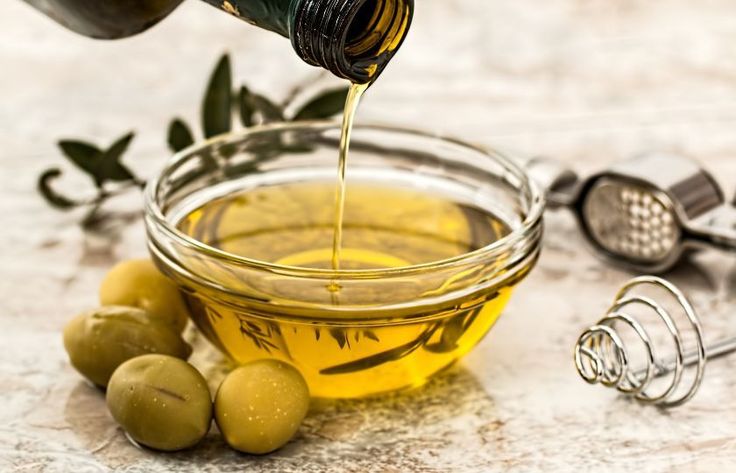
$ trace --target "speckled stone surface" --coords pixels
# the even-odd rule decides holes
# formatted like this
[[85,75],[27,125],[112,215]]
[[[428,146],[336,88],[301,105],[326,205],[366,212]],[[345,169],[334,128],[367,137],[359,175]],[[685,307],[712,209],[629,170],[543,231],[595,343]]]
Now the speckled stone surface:
[[[87,137],[105,144],[131,127],[139,131],[127,163],[148,176],[166,159],[165,124],[173,115],[195,118],[202,85],[219,52],[231,50],[237,75],[254,89],[276,96],[315,74],[292,54],[287,41],[240,23],[192,0],[159,27],[137,38],[114,43],[94,42],[67,33],[17,0],[8,0],[0,16],[0,344],[0,472],[146,472],[283,471],[304,472],[585,471],[702,472],[729,471],[736,462],[736,358],[710,363],[702,391],[688,406],[664,413],[580,382],[571,362],[571,348],[580,330],[600,317],[616,290],[631,274],[605,266],[586,253],[571,217],[563,212],[548,215],[544,252],[534,273],[519,287],[504,316],[480,346],[460,364],[420,390],[373,400],[316,404],[298,436],[287,447],[268,457],[241,456],[226,448],[214,431],[198,449],[175,455],[156,454],[131,446],[107,414],[101,394],[84,383],[69,366],[61,345],[60,329],[71,315],[96,303],[96,286],[115,260],[145,254],[141,223],[130,224],[116,241],[85,237],[76,224],[78,216],[49,210],[34,191],[37,173],[60,160],[54,142],[61,137]],[[414,29],[400,56],[366,98],[358,120],[378,120],[455,135],[474,142],[515,150],[524,155],[545,154],[563,159],[584,172],[647,149],[683,152],[700,158],[722,181],[730,194],[736,187],[736,11],[733,1],[635,0],[493,0],[426,0],[419,3]],[[683,264],[668,276],[688,291],[702,315],[709,339],[735,330],[736,262],[732,256],[709,253]],[[195,361],[204,370],[217,372],[214,355],[204,350]],[[63,185],[74,191],[82,180],[68,171]]]

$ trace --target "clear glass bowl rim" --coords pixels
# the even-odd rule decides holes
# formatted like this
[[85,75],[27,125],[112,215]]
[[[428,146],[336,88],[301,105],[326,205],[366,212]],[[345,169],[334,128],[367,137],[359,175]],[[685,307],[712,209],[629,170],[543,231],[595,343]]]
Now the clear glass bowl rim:
[[[479,249],[450,258],[419,264],[401,267],[360,270],[350,269],[337,270],[280,265],[233,254],[207,245],[181,232],[167,220],[157,201],[159,188],[167,170],[185,160],[195,153],[206,148],[241,141],[252,135],[301,129],[335,129],[339,131],[340,123],[332,120],[277,123],[254,126],[247,129],[224,134],[198,142],[174,154],[157,175],[148,181],[144,196],[146,225],[152,227],[180,245],[194,249],[208,257],[251,268],[287,276],[335,280],[352,280],[375,279],[394,276],[403,276],[461,265],[480,263],[518,247],[525,240],[532,238],[538,240],[541,235],[542,218],[545,205],[544,196],[540,188],[519,164],[499,151],[471,144],[461,140],[443,135],[392,125],[366,123],[356,124],[353,129],[406,134],[422,139],[437,140],[461,147],[496,161],[522,181],[522,189],[526,188],[529,195],[529,210],[519,226],[502,238]],[[536,241],[533,245],[521,245],[525,252],[534,252],[539,245]],[[159,238],[152,235],[149,228],[149,238]]]

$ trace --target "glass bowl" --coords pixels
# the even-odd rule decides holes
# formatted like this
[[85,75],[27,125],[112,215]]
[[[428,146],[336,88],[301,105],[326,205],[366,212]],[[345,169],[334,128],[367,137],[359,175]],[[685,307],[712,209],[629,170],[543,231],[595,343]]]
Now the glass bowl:
[[[382,126],[355,126],[347,168],[348,199],[354,185],[376,185],[415,190],[494,215],[507,226],[506,235],[484,246],[449,258],[413,265],[382,268],[333,270],[274,263],[227,252],[179,230],[181,220],[205,203],[239,192],[300,183],[336,181],[339,137],[339,125],[329,122],[304,122],[259,127],[209,140],[178,153],[146,190],[146,223],[149,249],[158,267],[181,287],[196,326],[220,350],[239,364],[262,358],[277,358],[298,367],[307,381],[313,396],[332,398],[358,397],[419,385],[472,349],[496,322],[515,285],[531,271],[539,254],[544,202],[541,193],[519,166],[499,153],[422,132]],[[339,288],[340,300],[336,301],[334,288]]]

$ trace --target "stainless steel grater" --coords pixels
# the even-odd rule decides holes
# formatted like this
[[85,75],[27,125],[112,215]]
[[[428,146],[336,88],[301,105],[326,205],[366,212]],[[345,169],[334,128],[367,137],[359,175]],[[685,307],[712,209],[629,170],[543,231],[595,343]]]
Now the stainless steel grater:
[[574,173],[548,158],[535,158],[526,163],[531,176],[547,189],[547,200],[550,207],[568,207],[574,211],[584,235],[597,254],[610,262],[643,272],[658,273],[671,268],[686,251],[709,247],[736,249],[736,209],[726,202],[722,191],[715,179],[695,161],[682,155],[655,153],[644,155],[618,163],[608,169],[581,180]]

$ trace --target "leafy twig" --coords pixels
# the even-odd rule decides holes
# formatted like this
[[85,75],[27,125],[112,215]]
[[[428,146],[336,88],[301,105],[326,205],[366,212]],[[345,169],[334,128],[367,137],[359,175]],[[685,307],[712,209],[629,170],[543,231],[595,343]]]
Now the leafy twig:
[[118,195],[128,188],[133,187],[143,188],[145,182],[138,178],[127,166],[122,163],[122,156],[128,148],[134,137],[134,133],[130,132],[117,139],[111,146],[104,150],[91,143],[75,140],[61,140],[58,144],[65,157],[76,167],[88,176],[94,182],[95,194],[92,198],[76,198],[65,195],[52,187],[52,182],[62,176],[62,171],[56,167],[45,170],[39,177],[37,187],[40,193],[52,207],[62,210],[68,210],[78,207],[92,207],[91,215],[97,206],[109,198]]
[[334,110],[342,110],[346,101],[348,90],[343,88],[328,91],[323,94],[313,98],[304,105],[294,116],[294,121],[305,120],[311,120],[328,118],[338,113]]
[[[244,128],[277,121],[288,121],[327,118],[341,112],[347,88],[329,90],[307,99],[297,112],[290,118],[286,116],[286,112],[304,92],[305,86],[296,86],[281,105],[243,85],[235,87],[233,83],[231,61],[227,53],[219,58],[209,80],[202,100],[201,115],[201,137],[208,138],[234,130],[234,114]],[[59,167],[52,167],[42,172],[37,181],[37,188],[48,204],[57,210],[66,211],[81,207],[89,209],[81,222],[84,230],[93,230],[101,215],[102,208],[109,199],[133,188],[143,188],[145,184],[122,160],[135,136],[132,131],[117,139],[105,150],[89,142],[73,139],[62,139],[58,144],[63,156],[75,167],[91,178],[95,190],[93,197],[82,198],[66,195],[55,188],[54,183],[64,174]],[[181,118],[174,118],[168,126],[167,143],[172,152],[178,152],[194,144],[197,139],[190,126]],[[284,146],[270,150],[267,154],[271,155],[287,151],[297,152],[297,149]],[[255,170],[260,160],[255,160],[252,165]],[[225,159],[227,153],[222,153]]]
[[[206,88],[202,112],[202,133],[205,138],[233,131],[234,126],[233,114],[244,128],[275,122],[308,120],[328,118],[340,113],[343,109],[348,88],[344,87],[323,91],[308,99],[291,118],[287,117],[286,112],[304,92],[306,85],[300,85],[294,88],[282,103],[278,103],[261,94],[254,92],[245,85],[235,86],[231,74],[231,61],[226,53],[219,59]],[[190,128],[181,118],[177,118],[169,124],[168,143],[173,152],[178,152],[194,143],[195,139]]]
[[426,329],[415,339],[402,345],[370,356],[342,364],[333,366],[320,370],[320,374],[325,375],[334,375],[345,374],[373,368],[386,363],[399,360],[410,354],[424,345],[440,327],[442,323],[435,323]]

